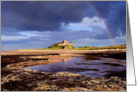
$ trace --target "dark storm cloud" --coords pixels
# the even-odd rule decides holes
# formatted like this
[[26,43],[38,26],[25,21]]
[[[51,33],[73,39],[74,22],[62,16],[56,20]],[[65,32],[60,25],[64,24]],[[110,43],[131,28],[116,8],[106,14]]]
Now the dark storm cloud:
[[22,1],[24,2],[2,2],[2,25],[8,27],[14,27],[19,29],[28,30],[56,30],[60,28],[61,27],[61,23],[78,22],[82,20],[82,19],[85,15],[83,11],[87,8],[87,5],[85,3],[81,2],[45,2],[26,2]]
[[106,2],[91,2],[98,11],[100,14],[105,20],[106,25],[110,28],[110,30],[114,37],[116,36],[125,35],[126,33],[126,2],[124,1],[110,1],[112,2],[108,1],[104,1]]
[[9,28],[1,27],[1,31],[2,29],[1,34],[1,35],[12,36],[16,36],[20,34],[18,32],[19,30],[13,28]]
[[[93,12],[93,8],[91,12],[91,7],[86,3],[88,2],[73,2],[75,1],[69,2],[71,1],[59,2],[55,2],[44,1],[46,2],[40,1],[42,2],[38,1],[34,2],[35,1],[19,1],[21,2],[13,1],[2,1],[1,7],[2,9],[2,19],[1,17],[2,21],[1,20],[2,26],[3,26],[7,28],[13,28],[18,30],[21,31],[21,30],[26,31],[51,31],[56,31],[61,30],[61,26],[63,22],[65,24],[79,22],[85,17],[88,17],[93,18],[91,17],[98,16]],[[91,2],[102,17],[105,21],[110,30],[114,37],[122,35],[125,35],[126,31],[126,2],[124,1],[111,1],[113,2],[107,1],[94,1],[96,2]],[[103,33],[94,32],[98,30],[94,30],[88,37],[94,38],[97,39],[104,39],[108,38],[107,34],[104,29],[103,32]],[[12,30],[9,32],[13,32]],[[80,33],[77,34],[81,35]],[[60,35],[61,36],[65,34]]]

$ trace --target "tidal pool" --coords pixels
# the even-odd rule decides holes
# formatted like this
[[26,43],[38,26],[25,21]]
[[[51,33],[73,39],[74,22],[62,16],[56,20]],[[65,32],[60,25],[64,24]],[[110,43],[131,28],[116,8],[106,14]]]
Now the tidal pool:
[[[116,73],[116,72],[125,71],[126,69],[126,64],[123,62],[126,62],[126,60],[118,60],[120,62],[114,62],[117,61],[117,59],[108,58],[96,57],[99,59],[93,59],[91,60],[86,58],[86,56],[80,56],[78,57],[69,57],[62,60],[62,62],[55,63],[43,65],[34,66],[30,67],[26,67],[34,70],[38,70],[42,72],[50,72],[54,73],[59,72],[69,72],[78,73],[86,76],[95,77],[103,77],[109,74]],[[113,62],[105,62],[109,60],[112,60]],[[114,75],[117,76],[119,76],[119,72],[118,75]]]

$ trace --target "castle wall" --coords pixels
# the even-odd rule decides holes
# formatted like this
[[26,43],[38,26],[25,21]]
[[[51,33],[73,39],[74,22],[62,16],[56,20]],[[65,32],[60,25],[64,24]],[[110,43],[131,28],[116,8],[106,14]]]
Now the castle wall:
[[60,42],[52,44],[52,46],[56,46],[54,45],[61,46],[69,45],[73,46],[73,42],[68,43],[67,40],[63,40],[63,42]]
[[63,43],[64,45],[68,43],[67,40],[63,40]]

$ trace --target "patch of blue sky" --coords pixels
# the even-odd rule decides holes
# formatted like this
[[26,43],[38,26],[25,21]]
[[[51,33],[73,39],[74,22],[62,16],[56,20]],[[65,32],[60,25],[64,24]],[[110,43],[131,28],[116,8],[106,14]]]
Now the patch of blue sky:
[[78,26],[69,26],[68,29],[76,31],[87,30],[88,31],[92,31],[92,28],[86,27],[84,27],[80,26],[82,27]]
[[38,33],[39,32],[33,31],[23,31],[18,33],[21,35],[26,36],[38,36],[37,32]]

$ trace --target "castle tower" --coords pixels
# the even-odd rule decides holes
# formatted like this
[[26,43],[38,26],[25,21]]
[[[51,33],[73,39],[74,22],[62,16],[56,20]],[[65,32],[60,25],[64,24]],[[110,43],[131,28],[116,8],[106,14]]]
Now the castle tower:
[[73,46],[73,42],[71,40],[70,45]]
[[67,40],[63,40],[63,44],[66,45],[67,44]]

